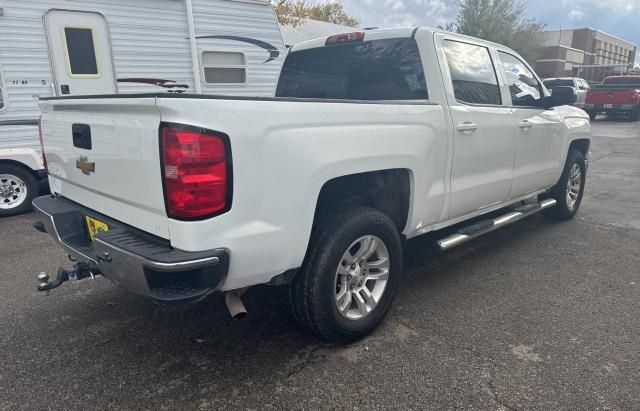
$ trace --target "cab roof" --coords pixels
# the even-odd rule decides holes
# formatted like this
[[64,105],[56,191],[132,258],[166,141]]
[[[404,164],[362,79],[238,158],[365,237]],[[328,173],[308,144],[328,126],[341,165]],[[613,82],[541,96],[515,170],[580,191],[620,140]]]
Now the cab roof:
[[[366,29],[354,28],[353,32],[360,32],[364,33],[364,41],[377,40],[391,38],[407,38],[415,36],[416,32],[442,33],[463,40],[467,40],[502,49],[515,53],[514,51],[507,47],[493,42],[461,34],[449,32],[439,29],[427,27],[404,27],[402,28],[392,28],[374,29],[370,30]],[[293,52],[308,49],[324,47],[328,38],[333,36],[327,36],[299,43],[294,45],[290,48],[290,52]]]

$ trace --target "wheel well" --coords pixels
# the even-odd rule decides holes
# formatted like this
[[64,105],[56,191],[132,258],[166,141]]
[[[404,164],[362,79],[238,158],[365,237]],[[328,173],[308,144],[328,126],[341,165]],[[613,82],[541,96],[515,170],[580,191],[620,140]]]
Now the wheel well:
[[403,231],[407,222],[410,202],[410,175],[407,169],[390,169],[356,174],[338,177],[326,182],[322,188],[317,203],[313,226],[314,230],[321,220],[339,209],[351,206],[368,206],[379,210],[389,216],[401,233]]
[[590,140],[588,139],[579,139],[572,141],[570,144],[569,150],[574,149],[578,150],[579,151],[583,154],[585,158],[588,156],[590,144]]
[[38,173],[34,170],[22,163],[14,160],[5,159],[1,159],[3,160],[0,160],[0,166],[7,165],[18,167],[28,172],[34,176],[37,180],[39,178]]

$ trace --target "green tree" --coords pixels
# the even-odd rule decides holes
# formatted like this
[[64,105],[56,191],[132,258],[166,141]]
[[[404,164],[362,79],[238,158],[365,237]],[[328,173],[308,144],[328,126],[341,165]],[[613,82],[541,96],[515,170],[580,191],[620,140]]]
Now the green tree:
[[297,26],[306,19],[313,19],[343,25],[356,27],[360,24],[357,19],[347,13],[341,3],[333,1],[327,1],[323,3],[311,5],[304,0],[272,0],[279,23],[285,25]]
[[530,63],[534,63],[539,55],[544,33],[545,25],[537,20],[525,17],[526,5],[525,0],[460,0],[457,20],[440,28],[495,42],[510,47],[519,53]]

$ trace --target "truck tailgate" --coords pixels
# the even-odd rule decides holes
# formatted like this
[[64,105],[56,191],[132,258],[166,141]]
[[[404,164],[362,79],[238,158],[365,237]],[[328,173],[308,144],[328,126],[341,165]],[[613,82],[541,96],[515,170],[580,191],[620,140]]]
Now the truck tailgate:
[[161,237],[170,238],[165,208],[160,162],[159,136],[160,116],[154,97],[127,98],[53,99],[41,101],[42,115],[41,122],[43,145],[48,167],[52,192],[58,194],[120,221]]
[[615,89],[600,88],[598,89],[589,90],[586,99],[586,103],[591,104],[635,104],[638,96],[638,91],[632,88],[626,89],[615,88]]

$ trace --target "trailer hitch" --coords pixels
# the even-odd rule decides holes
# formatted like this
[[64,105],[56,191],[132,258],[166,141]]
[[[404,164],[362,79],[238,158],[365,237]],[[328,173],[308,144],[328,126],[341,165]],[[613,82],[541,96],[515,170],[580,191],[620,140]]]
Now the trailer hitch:
[[45,272],[39,273],[37,277],[39,284],[37,290],[43,292],[47,292],[60,286],[67,281],[76,281],[90,277],[94,279],[96,275],[100,275],[100,272],[96,264],[91,263],[81,262],[77,262],[70,268],[59,268],[55,279],[49,282],[49,275]]

